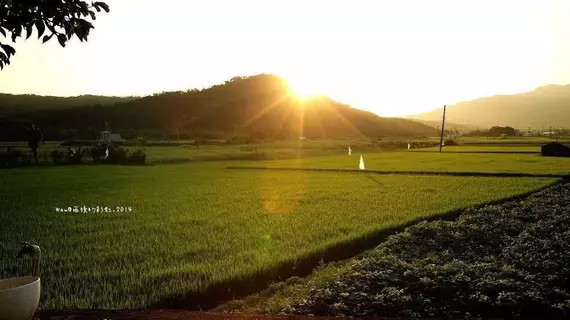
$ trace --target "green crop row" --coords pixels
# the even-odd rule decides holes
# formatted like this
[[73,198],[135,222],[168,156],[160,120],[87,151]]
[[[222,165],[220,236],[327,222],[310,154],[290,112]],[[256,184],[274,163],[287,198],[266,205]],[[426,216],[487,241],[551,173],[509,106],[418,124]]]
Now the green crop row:
[[[233,290],[279,270],[280,266],[299,261],[310,255],[324,254],[335,244],[344,243],[384,229],[404,224],[417,219],[527,191],[551,183],[553,179],[507,179],[472,177],[381,176],[359,173],[225,171],[225,163],[197,163],[172,166],[167,165],[147,167],[99,166],[47,167],[0,170],[0,278],[26,274],[30,271],[16,256],[21,241],[29,241],[43,248],[41,309],[87,308],[140,308],[171,303],[193,293],[198,296],[204,292],[230,284]],[[58,212],[57,208],[66,208],[70,206],[132,207],[132,212]]]

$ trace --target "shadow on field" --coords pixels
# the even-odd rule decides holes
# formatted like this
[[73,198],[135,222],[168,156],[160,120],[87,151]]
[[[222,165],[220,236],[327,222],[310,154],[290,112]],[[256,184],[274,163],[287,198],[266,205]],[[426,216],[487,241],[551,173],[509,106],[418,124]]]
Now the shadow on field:
[[[293,276],[306,277],[322,262],[329,262],[348,259],[374,248],[383,242],[388,236],[402,231],[406,228],[422,221],[447,220],[454,220],[467,209],[463,208],[429,217],[419,218],[399,226],[380,230],[348,241],[335,244],[324,251],[314,252],[300,259],[285,261],[274,267],[259,271],[250,275],[217,283],[202,292],[196,292],[181,296],[174,296],[162,300],[149,307],[154,308],[166,308],[200,310],[208,310],[233,299],[240,299],[264,289],[272,283],[282,281]],[[476,208],[525,198],[534,193],[563,182],[567,182],[568,178],[562,178],[547,186],[535,189],[525,193],[477,205],[471,207]],[[157,285],[156,280],[146,285]]]
[[[446,151],[444,149],[442,153],[453,154],[457,154],[455,153],[462,154],[533,154],[540,155],[540,151]],[[413,152],[430,153],[438,153],[440,152],[435,150],[431,151],[425,150],[426,151],[421,150],[423,151],[415,151]]]
[[382,186],[383,184],[383,183],[371,176],[367,174],[366,173],[365,177],[370,180],[376,183],[377,184]]
[[570,175],[552,174],[539,174],[521,173],[499,172],[494,173],[492,172],[451,172],[429,171],[392,171],[370,170],[340,169],[308,168],[268,167],[258,167],[248,166],[246,167],[236,166],[225,167],[231,170],[264,170],[287,171],[304,171],[327,172],[350,172],[367,174],[365,173],[372,173],[382,175],[391,175],[395,174],[402,175],[420,175],[443,176],[459,176],[482,177],[497,177],[514,178],[518,177],[522,178],[526,177],[539,178],[570,178]]

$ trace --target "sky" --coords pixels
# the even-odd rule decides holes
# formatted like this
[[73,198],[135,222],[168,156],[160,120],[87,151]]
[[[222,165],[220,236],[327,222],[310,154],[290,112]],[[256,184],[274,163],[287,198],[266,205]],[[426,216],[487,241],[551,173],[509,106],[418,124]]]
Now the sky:
[[55,39],[45,44],[33,37],[28,40],[20,39],[14,45],[17,52],[10,65],[0,72],[0,93],[69,96],[87,94],[110,95],[148,95],[159,92],[208,87],[234,77],[270,73],[282,76],[301,94],[324,94],[338,101],[384,116],[403,116],[432,110],[443,106],[484,96],[525,92],[546,84],[570,84],[570,20],[566,16],[570,11],[570,1],[566,0],[242,0],[165,0],[158,1],[107,0],[112,12],[99,14],[87,44],[75,39],[62,49]]

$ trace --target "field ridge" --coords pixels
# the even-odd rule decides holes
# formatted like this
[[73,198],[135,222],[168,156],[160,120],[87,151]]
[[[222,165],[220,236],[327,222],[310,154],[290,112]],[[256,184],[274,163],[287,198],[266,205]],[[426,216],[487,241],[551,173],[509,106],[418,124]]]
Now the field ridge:
[[419,175],[450,176],[461,176],[484,177],[524,178],[570,178],[570,175],[556,174],[540,174],[522,173],[500,172],[458,172],[450,171],[446,172],[436,171],[410,171],[388,170],[370,170],[348,169],[313,168],[281,167],[270,167],[248,166],[229,166],[225,169],[234,170],[265,170],[288,171],[304,171],[327,172],[350,172],[366,174],[367,173],[372,173],[382,175],[391,175],[395,174],[406,175]]

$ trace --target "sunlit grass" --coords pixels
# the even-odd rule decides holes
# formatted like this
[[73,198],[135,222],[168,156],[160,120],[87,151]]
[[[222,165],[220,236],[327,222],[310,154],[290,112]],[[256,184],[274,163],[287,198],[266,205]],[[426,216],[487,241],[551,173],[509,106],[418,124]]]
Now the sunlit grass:
[[[541,150],[541,146],[530,146],[522,144],[498,145],[480,145],[464,144],[466,145],[454,146],[444,146],[442,152],[447,153],[515,153],[519,153],[540,154]],[[439,147],[429,148],[413,149],[410,151],[417,152],[439,152]]]
[[[43,250],[41,308],[142,308],[172,295],[200,291],[216,283],[257,273],[289,259],[301,259],[309,253],[326,250],[331,244],[349,240],[373,231],[402,224],[415,219],[524,192],[551,183],[552,179],[512,179],[461,177],[393,176],[377,176],[358,173],[262,172],[224,170],[225,163],[201,163],[171,166],[167,165],[148,167],[100,166],[52,167],[0,170],[0,278],[24,274],[21,262],[15,258],[21,240],[39,244]],[[132,206],[132,213],[56,213],[55,208],[75,205]],[[343,164],[342,156],[331,162],[315,159],[315,164],[327,166]],[[367,168],[379,165],[384,156],[379,154],[378,159],[367,162]]]
[[[570,174],[570,158],[561,158],[543,157],[539,154],[512,154],[444,152],[444,153],[416,151],[411,150],[404,152],[362,152],[367,170],[397,171],[468,172],[491,172],[549,174]],[[343,155],[311,158],[260,162],[256,166],[277,167],[314,168],[347,169],[358,169],[360,153],[353,151],[353,156]],[[460,148],[468,148],[460,150],[476,150],[472,147],[458,147],[453,150]]]

